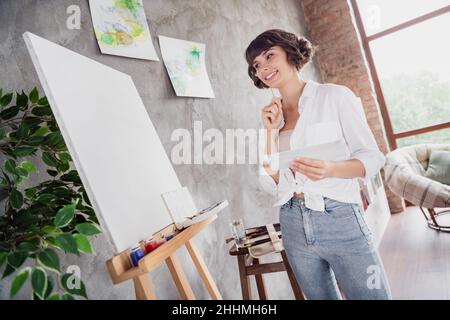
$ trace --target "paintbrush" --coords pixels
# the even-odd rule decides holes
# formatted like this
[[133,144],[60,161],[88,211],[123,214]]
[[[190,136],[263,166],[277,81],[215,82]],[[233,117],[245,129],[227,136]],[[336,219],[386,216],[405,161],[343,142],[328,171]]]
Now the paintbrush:
[[[269,237],[265,239],[264,239],[249,243],[245,243],[243,244],[238,246],[238,250],[240,248],[246,248],[258,245],[264,243],[270,242],[272,240]],[[283,236],[279,235],[279,239],[282,239],[282,237]]]
[[[261,227],[250,228],[245,231],[246,233],[246,238],[250,238],[249,239],[266,234],[268,234],[266,226],[259,226]],[[280,223],[275,223],[273,225],[276,231],[280,231]],[[226,239],[226,243],[228,243],[235,239],[232,237]]]
[[271,92],[273,97],[276,97],[274,93],[274,91],[272,87],[270,87]]

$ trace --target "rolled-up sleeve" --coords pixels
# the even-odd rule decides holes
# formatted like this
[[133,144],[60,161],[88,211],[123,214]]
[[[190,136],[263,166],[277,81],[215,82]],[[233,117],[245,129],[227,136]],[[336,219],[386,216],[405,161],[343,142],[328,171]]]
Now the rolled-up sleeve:
[[340,86],[339,95],[338,112],[343,134],[351,153],[351,158],[360,160],[365,168],[365,176],[357,178],[365,184],[369,182],[372,177],[378,173],[385,163],[385,156],[379,149],[372,132],[368,125],[360,99],[356,97],[350,89],[344,86]]

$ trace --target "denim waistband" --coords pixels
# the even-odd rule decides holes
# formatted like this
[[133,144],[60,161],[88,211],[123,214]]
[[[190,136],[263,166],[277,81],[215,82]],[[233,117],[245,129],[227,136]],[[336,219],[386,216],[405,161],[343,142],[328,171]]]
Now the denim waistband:
[[305,202],[305,199],[301,198],[291,197],[284,205],[284,206],[288,206],[291,207],[295,204],[303,204],[304,206]]

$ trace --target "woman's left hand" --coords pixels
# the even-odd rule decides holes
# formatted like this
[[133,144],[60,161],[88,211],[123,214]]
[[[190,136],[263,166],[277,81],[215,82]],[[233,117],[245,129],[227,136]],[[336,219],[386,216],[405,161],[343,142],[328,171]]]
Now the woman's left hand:
[[332,177],[334,172],[333,171],[334,166],[332,161],[327,161],[315,159],[307,158],[297,158],[291,162],[291,167],[290,165],[291,170],[296,171],[306,176],[313,181],[315,181],[326,178]]

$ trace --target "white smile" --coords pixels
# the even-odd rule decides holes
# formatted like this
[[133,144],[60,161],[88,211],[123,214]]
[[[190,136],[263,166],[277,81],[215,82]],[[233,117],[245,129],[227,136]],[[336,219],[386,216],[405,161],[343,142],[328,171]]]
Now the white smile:
[[271,73],[265,77],[266,82],[267,80],[271,80],[278,72],[279,71],[275,71]]

